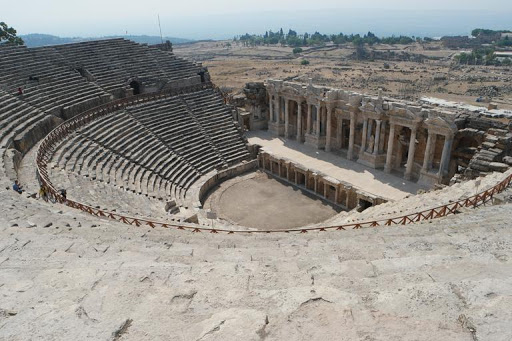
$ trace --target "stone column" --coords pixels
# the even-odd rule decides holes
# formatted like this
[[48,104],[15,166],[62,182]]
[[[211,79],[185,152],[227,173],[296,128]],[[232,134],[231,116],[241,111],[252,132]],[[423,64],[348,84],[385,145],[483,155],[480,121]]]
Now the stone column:
[[364,153],[366,146],[367,137],[368,127],[368,119],[366,118],[364,118],[363,129],[362,136],[360,153],[358,154],[362,155]]
[[[373,124],[374,120],[372,119],[368,119],[367,137],[366,145],[369,145],[369,143],[371,139],[373,128]],[[370,151],[371,154],[374,151]]]
[[298,106],[297,117],[297,141],[301,142],[302,134],[302,104],[301,100],[297,101]]
[[275,115],[275,123],[280,123],[280,97],[281,96],[277,95],[275,101],[276,99],[276,109],[274,113]]
[[423,171],[426,172],[430,169],[431,165],[431,161],[432,147],[434,139],[434,133],[429,132],[427,140],[425,153],[424,158],[424,162],[422,168]]
[[331,133],[332,135],[331,126],[331,113],[332,109],[330,105],[326,106],[326,138],[325,151],[329,152],[330,150],[331,152]]
[[337,148],[341,149],[342,145],[343,137],[342,135],[343,131],[343,119],[338,116],[337,119],[337,138],[336,140]]
[[312,112],[311,105],[308,101],[307,106],[307,121],[306,134],[311,134]]
[[321,110],[321,105],[315,105],[316,109],[316,124],[315,122],[316,130],[316,134],[317,138],[320,137],[320,130]]
[[434,155],[435,153],[435,148],[437,141],[437,134],[433,134],[432,143],[432,147],[430,155],[429,163],[428,168],[429,170],[432,169]]
[[387,155],[386,160],[385,169],[384,169],[386,173],[390,173],[392,169],[392,157],[394,144],[395,134],[395,125],[394,123],[390,123],[390,130],[388,142],[387,151]]
[[350,160],[354,159],[353,158],[354,147],[355,133],[355,113],[353,112],[351,112],[350,123],[350,128],[349,143],[347,157]]
[[416,147],[415,143],[417,130],[415,126],[414,128],[411,128],[411,136],[409,146],[408,154],[408,158],[406,166],[405,176],[403,177],[407,180],[410,180],[412,175],[414,159],[415,147]]
[[385,152],[384,151],[385,136],[386,128],[386,121],[382,121],[381,127],[380,138],[379,149],[379,153]]
[[286,98],[284,99],[285,103],[284,107],[285,113],[285,134],[284,132],[285,138],[289,138],[289,104],[288,106],[289,100]]
[[380,120],[376,120],[376,133],[375,137],[374,146],[373,155],[377,155],[379,152],[380,137],[381,129],[381,125],[382,121]]
[[272,121],[273,119],[273,105],[272,94],[269,93],[269,121]]
[[451,136],[445,136],[444,146],[443,148],[440,166],[438,175],[442,177],[446,175],[447,174],[451,156],[451,149],[453,141],[453,137]]

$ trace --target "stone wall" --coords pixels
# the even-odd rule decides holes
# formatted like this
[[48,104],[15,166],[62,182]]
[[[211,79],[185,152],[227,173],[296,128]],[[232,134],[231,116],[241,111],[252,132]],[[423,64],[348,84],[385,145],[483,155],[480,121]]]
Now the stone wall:
[[193,188],[190,189],[195,193],[189,197],[193,198],[194,203],[192,204],[197,208],[202,208],[202,204],[203,204],[207,194],[211,189],[222,182],[257,168],[257,160],[252,160],[250,161],[245,161],[229,168],[221,170],[216,170],[209,173],[204,177],[195,183]]
[[[413,102],[384,97],[380,93],[375,96],[327,87],[276,80],[268,80],[265,86],[267,93],[267,101],[263,100],[261,83],[248,83],[245,90],[246,96],[253,106],[249,111],[253,117],[264,110],[261,106],[267,106],[268,116],[267,129],[276,136],[292,139],[313,147],[356,161],[369,167],[400,175],[407,180],[420,182],[425,185],[433,185],[437,183],[449,184],[456,173],[464,173],[463,164],[467,166],[470,158],[461,163],[451,156],[462,153],[467,157],[467,151],[456,150],[461,136],[457,131],[469,128],[484,132],[490,129],[510,130],[507,124],[462,113],[460,109],[446,108],[419,102]],[[491,151],[504,156],[507,152]],[[493,170],[504,168],[496,166]]]
[[361,211],[371,206],[378,205],[387,201],[386,199],[366,192],[356,187],[349,183],[335,179],[318,171],[305,166],[285,158],[279,157],[268,152],[261,151],[258,155],[258,165],[260,169],[272,175],[281,180],[283,180],[300,189],[316,196],[346,210],[350,210],[354,209]]

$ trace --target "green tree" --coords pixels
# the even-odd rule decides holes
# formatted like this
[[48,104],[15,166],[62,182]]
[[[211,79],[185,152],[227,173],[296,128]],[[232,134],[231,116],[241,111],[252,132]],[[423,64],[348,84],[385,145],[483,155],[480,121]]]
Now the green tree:
[[304,59],[301,61],[301,65],[309,65],[310,64],[309,60]]
[[352,44],[357,47],[360,47],[364,45],[364,42],[362,38],[358,35],[356,35],[352,40]]
[[4,22],[0,22],[0,43],[4,42],[4,41],[14,45],[24,45],[24,41],[19,37],[17,37],[16,33],[18,32],[13,28],[12,27],[8,27],[6,23]]
[[307,32],[304,34],[303,41],[303,46],[307,46],[308,44],[309,35]]
[[295,37],[297,36],[297,32],[293,30],[289,29],[289,31],[287,35],[288,35],[288,37],[294,36]]
[[303,49],[299,47],[297,47],[293,49],[293,54],[298,54],[303,52]]

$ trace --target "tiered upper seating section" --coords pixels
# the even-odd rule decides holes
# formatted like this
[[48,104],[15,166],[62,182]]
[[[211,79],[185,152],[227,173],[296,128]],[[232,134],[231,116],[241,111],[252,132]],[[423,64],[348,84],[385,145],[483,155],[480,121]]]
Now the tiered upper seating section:
[[247,158],[247,149],[243,143],[240,143],[241,135],[238,126],[234,125],[233,122],[231,110],[222,103],[222,99],[216,93],[210,90],[201,91],[185,95],[183,97],[189,111],[194,114],[195,118],[209,138],[214,147],[226,162],[230,164],[238,162],[241,158]]
[[220,95],[210,88],[201,91],[175,96],[151,102],[131,106],[101,118],[79,129],[75,135],[68,138],[54,154],[54,164],[61,168],[138,193],[161,199],[176,199],[182,203],[191,185],[203,175],[215,169],[220,169],[249,158],[250,154],[241,133],[233,122],[231,110],[225,106]]
[[111,96],[96,84],[87,81],[79,72],[68,66],[56,52],[50,49],[29,49],[23,46],[17,47],[10,47],[0,46],[0,88],[13,95],[18,95],[18,88],[22,88],[23,94],[19,95],[19,99],[45,112],[59,116],[63,114],[62,108],[84,107],[97,105],[109,101]]
[[71,65],[90,77],[100,86],[107,91],[117,96],[122,96],[124,90],[129,84],[131,80],[136,79],[141,82],[143,86],[152,87],[157,91],[174,82],[184,82],[197,83],[201,82],[200,72],[204,69],[191,62],[176,57],[172,52],[164,51],[154,47],[139,44],[123,39],[104,40],[62,45],[44,48],[45,49],[55,51],[71,63]]
[[[224,168],[248,158],[249,154],[242,134],[233,121],[231,109],[224,105],[222,97],[209,87],[209,75],[203,67],[176,57],[169,49],[142,45],[122,39],[114,39],[31,49],[0,45],[0,156],[9,155],[10,166],[1,167],[2,177],[16,178],[16,163],[42,138],[64,120],[118,97],[128,97],[133,94],[170,91],[183,94],[151,102],[129,106],[84,126],[60,145],[52,160],[56,166],[52,171],[61,184],[69,187],[68,171],[127,190],[157,198],[184,200],[188,190],[200,177],[215,169]],[[190,92],[193,88],[206,90]],[[6,153],[7,148],[13,148],[12,152]]]
[[[13,143],[17,135],[30,128],[34,124],[43,119],[45,116],[44,112],[33,106],[20,100],[20,99],[0,89],[0,156],[2,159],[5,152]],[[0,177],[5,177],[5,169],[0,166]]]

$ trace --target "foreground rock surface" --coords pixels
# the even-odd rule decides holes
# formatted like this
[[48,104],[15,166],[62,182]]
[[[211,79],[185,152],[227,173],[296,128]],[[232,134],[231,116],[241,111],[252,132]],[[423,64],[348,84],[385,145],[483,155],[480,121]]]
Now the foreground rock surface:
[[512,336],[512,273],[510,221],[512,217],[511,205],[492,206],[435,221],[407,226],[320,233],[265,235],[232,235],[194,234],[181,231],[131,227],[86,216],[61,206],[52,206],[11,192],[0,192],[2,204],[0,211],[0,339],[11,340],[86,340],[284,340],[379,340],[402,339],[427,340],[510,340]]

